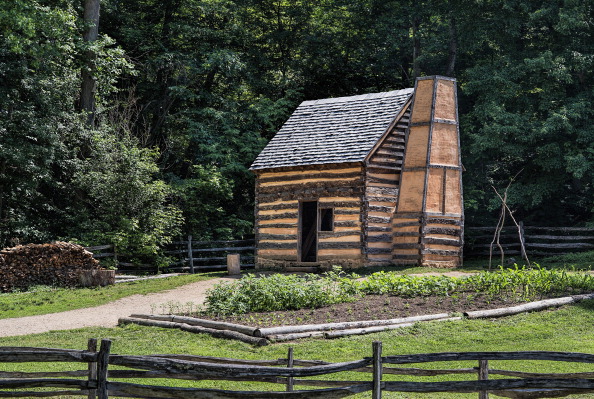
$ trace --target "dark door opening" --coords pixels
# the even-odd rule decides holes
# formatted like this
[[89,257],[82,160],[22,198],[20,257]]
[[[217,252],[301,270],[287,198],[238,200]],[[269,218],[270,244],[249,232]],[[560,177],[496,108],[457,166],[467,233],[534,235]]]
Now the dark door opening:
[[317,218],[318,212],[318,202],[316,201],[300,202],[300,221],[301,225],[300,240],[300,249],[301,247],[300,258],[301,262],[317,262],[317,234],[318,222]]

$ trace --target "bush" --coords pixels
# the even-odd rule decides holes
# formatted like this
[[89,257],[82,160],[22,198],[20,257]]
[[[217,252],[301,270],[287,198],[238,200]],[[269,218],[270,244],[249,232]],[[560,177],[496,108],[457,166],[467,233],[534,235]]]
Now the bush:
[[323,275],[308,274],[304,276],[276,274],[270,276],[258,277],[252,274],[247,275],[237,282],[218,284],[207,292],[206,304],[208,313],[222,315],[240,314],[250,312],[285,310],[292,310],[306,308],[318,308],[327,305],[355,300],[359,291],[353,280],[356,275],[347,276],[339,270],[335,270]]

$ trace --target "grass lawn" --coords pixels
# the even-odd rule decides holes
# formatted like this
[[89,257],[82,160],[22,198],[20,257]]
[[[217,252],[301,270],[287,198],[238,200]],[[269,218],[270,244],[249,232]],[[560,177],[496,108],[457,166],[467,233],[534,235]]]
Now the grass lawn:
[[[136,354],[178,353],[249,359],[273,359],[286,357],[288,347],[292,345],[296,359],[317,359],[335,362],[360,359],[371,355],[372,342],[380,339],[383,343],[383,355],[390,355],[437,352],[480,351],[518,351],[533,350],[564,351],[594,353],[594,336],[591,331],[594,320],[594,301],[585,301],[577,305],[568,306],[555,310],[513,316],[499,319],[420,324],[399,330],[332,340],[312,339],[290,343],[276,344],[264,347],[255,347],[235,341],[217,339],[204,335],[195,335],[177,330],[143,327],[132,325],[114,329],[90,328],[71,331],[59,331],[21,337],[0,338],[0,346],[28,346],[84,349],[89,337],[112,339],[112,353]],[[552,362],[515,362],[491,361],[490,368],[543,372],[593,371],[593,365],[580,365]],[[175,381],[171,385],[178,385],[233,389],[273,389],[271,385],[258,385],[254,383],[238,383],[218,381],[197,383],[193,382]],[[383,398],[476,398],[477,394],[446,395],[441,393],[430,394],[383,393]],[[430,366],[434,368],[449,368],[476,367],[475,362],[452,362]],[[37,369],[30,364],[3,364],[0,369],[30,371]],[[475,379],[471,375],[426,377],[426,381],[445,381],[449,379]],[[343,373],[341,377],[329,376],[333,379],[371,379],[371,375],[355,373]],[[65,365],[45,364],[43,370],[63,369]],[[357,395],[352,398],[369,398],[371,393]],[[386,379],[408,379],[408,377],[386,376]],[[593,398],[594,395],[578,395],[573,398]],[[151,382],[151,384],[168,384],[164,381]],[[136,380],[140,383],[150,383]]]
[[136,294],[146,294],[171,289],[182,285],[225,275],[224,271],[209,273],[177,276],[157,279],[142,280],[133,282],[118,283],[107,287],[85,288],[77,288],[71,289],[42,286],[27,292],[10,293],[0,294],[0,319],[52,313],[101,305],[128,296]]

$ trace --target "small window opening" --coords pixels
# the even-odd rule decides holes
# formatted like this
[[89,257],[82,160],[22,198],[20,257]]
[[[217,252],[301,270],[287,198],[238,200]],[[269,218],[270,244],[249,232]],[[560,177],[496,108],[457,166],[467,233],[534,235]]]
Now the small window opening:
[[331,208],[320,208],[320,222],[319,231],[333,231],[334,218],[333,215],[333,209]]

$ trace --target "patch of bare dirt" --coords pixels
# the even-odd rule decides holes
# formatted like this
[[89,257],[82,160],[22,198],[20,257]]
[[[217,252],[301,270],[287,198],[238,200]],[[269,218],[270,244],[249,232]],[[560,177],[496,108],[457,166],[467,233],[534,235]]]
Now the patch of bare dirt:
[[501,308],[523,303],[522,299],[508,300],[488,297],[484,295],[463,294],[459,296],[442,297],[438,296],[415,298],[405,298],[387,295],[368,295],[354,302],[337,304],[316,309],[306,309],[286,311],[262,312],[264,313],[254,312],[235,316],[217,317],[199,316],[213,319],[258,327],[264,326],[269,327],[286,325],[316,324],[368,320],[391,319],[412,316],[442,313],[460,313],[468,311]]

